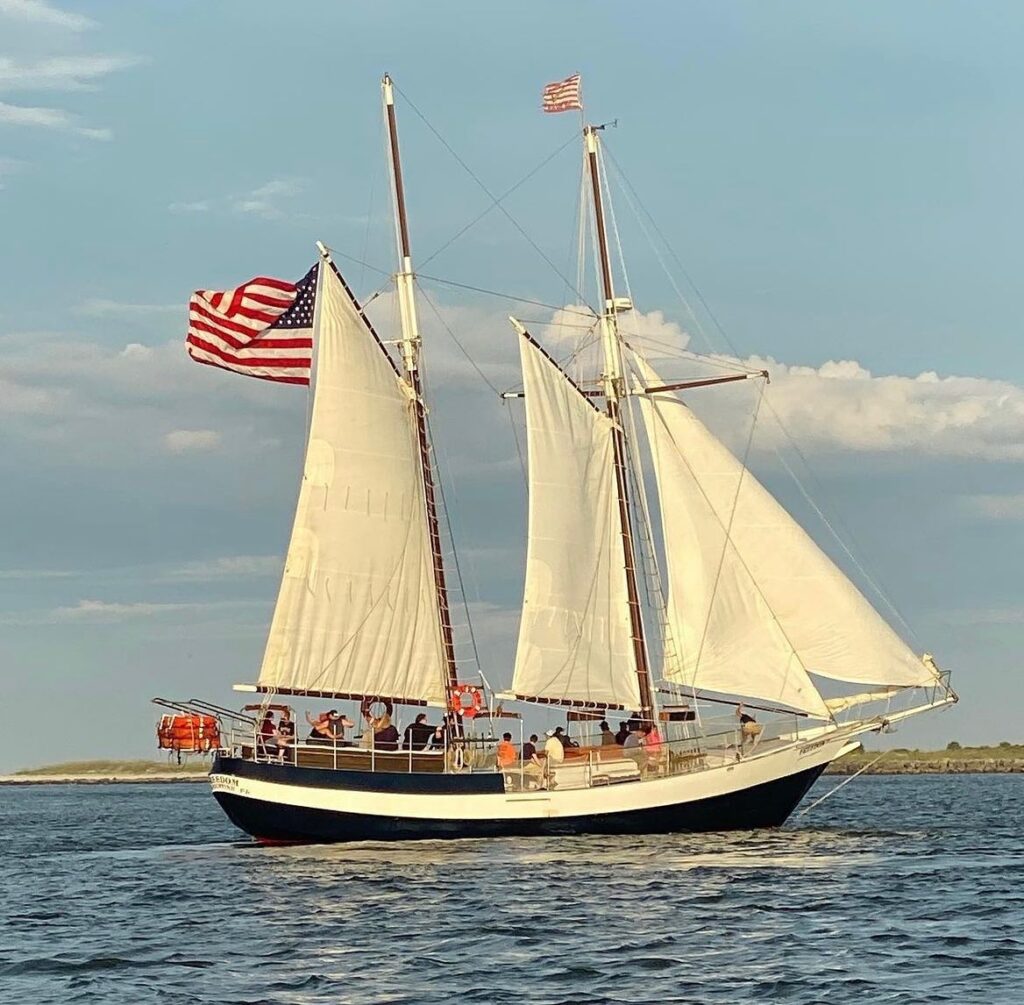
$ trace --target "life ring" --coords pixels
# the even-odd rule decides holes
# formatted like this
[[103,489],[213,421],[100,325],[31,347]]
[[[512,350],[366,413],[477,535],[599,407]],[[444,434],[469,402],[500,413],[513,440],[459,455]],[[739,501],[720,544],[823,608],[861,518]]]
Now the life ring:
[[452,688],[449,705],[450,711],[457,715],[467,719],[475,718],[484,707],[484,700],[483,689],[477,685],[462,683]]
[[374,696],[364,697],[360,705],[360,715],[365,721],[374,718],[370,713],[370,709],[375,705],[384,705],[385,713],[389,718],[393,716],[393,703],[389,700],[385,698]]

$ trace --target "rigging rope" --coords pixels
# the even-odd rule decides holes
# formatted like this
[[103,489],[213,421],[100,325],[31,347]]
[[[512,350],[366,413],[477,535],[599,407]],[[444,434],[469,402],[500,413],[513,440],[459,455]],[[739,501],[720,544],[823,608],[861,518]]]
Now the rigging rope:
[[[565,283],[569,284],[569,280],[564,275],[511,214],[499,201],[485,184],[451,146],[426,117],[404,92],[396,86],[395,89],[441,144],[482,190],[544,261]],[[574,292],[583,300],[582,294],[573,287]]]
[[[643,203],[634,187],[610,151],[605,147],[606,154],[615,168],[617,180],[661,267],[683,306],[693,320],[698,331],[708,347],[712,348],[711,340],[689,302],[680,289],[659,248],[651,238],[642,217],[647,218],[680,272],[694,292],[700,304],[728,347],[739,360],[739,353],[723,326],[652,215]],[[875,595],[892,614],[919,646],[920,640],[889,596],[880,578],[868,572],[826,515],[811,499],[798,476],[785,461],[777,446],[774,452],[804,497],[810,504],[830,534],[860,573]],[[789,432],[770,400],[766,399],[765,404],[789,444],[796,453],[819,493],[826,495],[807,459]],[[832,505],[833,518],[845,535],[856,545],[856,538],[836,508]]]
[[806,807],[797,814],[798,819],[802,817],[836,793],[845,785],[852,781],[886,756],[892,752],[891,750],[883,752],[876,758],[845,779],[831,790],[827,793]]
[[576,139],[575,133],[540,163],[500,196],[496,198],[494,202],[464,226],[447,241],[422,261],[421,265],[425,265],[443,252],[465,233],[497,207],[508,197],[540,171]]

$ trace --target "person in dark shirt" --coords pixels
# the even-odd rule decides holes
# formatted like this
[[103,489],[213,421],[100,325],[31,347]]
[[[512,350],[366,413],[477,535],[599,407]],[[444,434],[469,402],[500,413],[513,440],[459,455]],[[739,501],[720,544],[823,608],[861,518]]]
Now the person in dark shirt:
[[377,750],[398,750],[400,736],[398,730],[392,723],[389,715],[385,714],[374,722],[373,731],[373,748]]
[[276,755],[277,751],[277,746],[274,740],[276,729],[274,721],[274,714],[272,710],[267,709],[261,722],[258,729],[258,748],[260,752],[269,755]]
[[286,709],[280,712],[279,722],[276,730],[275,737],[282,758],[288,747],[294,744],[296,731],[295,723],[291,716],[289,711]]
[[538,738],[537,734],[531,734],[529,740],[522,745],[522,759],[523,763],[528,763],[533,759],[536,753]]
[[624,721],[620,721],[620,726],[614,738],[615,741],[619,746],[623,746],[630,732],[628,723]]
[[579,747],[579,743],[575,741],[565,733],[564,728],[559,726],[555,728],[554,733],[562,745],[564,749],[577,748]]
[[422,750],[426,748],[434,731],[434,727],[426,722],[427,717],[426,713],[418,713],[413,724],[406,727],[403,740],[403,749],[410,750]]

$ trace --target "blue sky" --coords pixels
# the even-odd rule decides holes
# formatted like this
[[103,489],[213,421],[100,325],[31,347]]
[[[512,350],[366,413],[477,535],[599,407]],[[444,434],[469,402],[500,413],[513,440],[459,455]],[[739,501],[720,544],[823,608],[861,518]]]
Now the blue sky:
[[[491,202],[432,134],[438,131],[493,193],[505,192],[573,137],[575,117],[539,114],[540,86],[579,69],[591,117],[619,121],[608,147],[742,356],[770,359],[773,404],[811,465],[813,495],[852,534],[858,558],[878,577],[926,647],[952,668],[964,701],[955,711],[906,726],[890,743],[1022,739],[1006,710],[1024,703],[1019,654],[1024,646],[1024,356],[1018,347],[1024,75],[1019,58],[1024,12],[1016,3],[449,3],[384,5],[235,3],[115,4],[0,0],[0,430],[0,671],[13,701],[0,769],[72,756],[148,754],[153,693],[231,699],[229,684],[255,676],[276,587],[300,468],[304,394],[190,365],[181,344],[190,291],[234,285],[258,273],[298,279],[313,261],[315,239],[383,270],[393,261],[377,86],[386,69],[413,103],[399,106],[415,255],[422,262]],[[524,489],[507,416],[424,304],[436,429],[489,676],[507,682],[522,569]],[[574,298],[501,212],[492,211],[422,271],[559,305]],[[504,205],[563,274],[573,276],[579,153],[572,141]],[[440,315],[499,387],[516,383],[507,303],[424,281]],[[616,203],[634,296],[650,324],[706,348],[620,192]],[[765,449],[758,472],[796,509],[800,499]],[[372,269],[339,259],[359,293],[371,294],[383,280]],[[708,407],[725,428],[747,405],[727,393]],[[696,310],[717,351],[727,347],[702,310]]]

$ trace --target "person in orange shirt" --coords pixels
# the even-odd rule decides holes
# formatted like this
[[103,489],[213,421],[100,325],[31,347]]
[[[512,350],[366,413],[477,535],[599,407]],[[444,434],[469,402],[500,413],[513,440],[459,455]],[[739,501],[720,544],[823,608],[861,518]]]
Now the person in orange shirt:
[[496,751],[497,766],[502,770],[515,764],[518,759],[518,755],[515,746],[511,743],[512,737],[511,733],[506,732],[497,746]]

